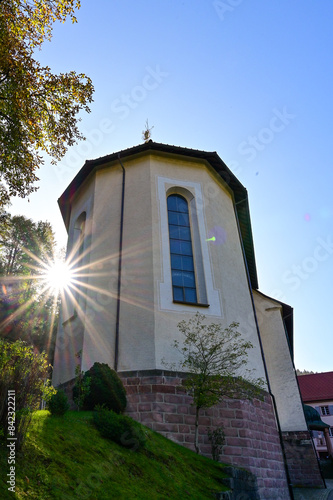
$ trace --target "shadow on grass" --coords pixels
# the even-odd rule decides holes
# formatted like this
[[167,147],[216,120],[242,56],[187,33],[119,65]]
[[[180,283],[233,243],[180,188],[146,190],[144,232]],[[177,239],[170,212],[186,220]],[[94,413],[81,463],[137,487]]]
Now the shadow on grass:
[[222,481],[226,476],[223,471],[223,465],[198,455],[187,449],[142,426],[147,439],[145,447],[138,451],[127,449],[101,437],[92,423],[92,412],[67,412],[64,417],[51,417],[48,411],[40,411],[35,413],[21,454],[17,455],[16,472],[16,490],[15,497],[7,489],[5,474],[8,468],[5,447],[0,448],[0,462],[1,470],[0,499],[68,499],[106,500],[111,499],[179,499],[190,498],[194,500],[211,499],[215,497],[214,493],[227,490]]

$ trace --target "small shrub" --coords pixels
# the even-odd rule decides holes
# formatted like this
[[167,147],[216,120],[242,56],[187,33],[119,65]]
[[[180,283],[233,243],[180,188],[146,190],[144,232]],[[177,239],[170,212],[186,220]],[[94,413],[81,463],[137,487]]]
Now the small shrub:
[[62,416],[66,413],[65,412],[69,410],[69,406],[68,399],[64,391],[60,389],[57,393],[52,396],[48,404],[48,408],[52,416]]
[[222,452],[223,445],[225,444],[225,434],[222,428],[221,427],[213,430],[212,430],[208,428],[207,429],[208,438],[211,444],[211,451],[213,460],[218,461],[219,461],[219,457]]
[[75,386],[73,392],[73,399],[77,407],[78,411],[80,411],[85,399],[89,396],[90,392],[90,384],[91,380],[89,376],[84,377],[84,373],[81,369],[81,365],[80,361],[82,353],[82,350],[75,354],[79,360],[79,364],[75,367]]
[[[25,342],[20,340],[13,342],[8,342],[4,339],[0,339],[0,427],[3,431],[2,434],[6,435],[7,429],[7,415],[9,406],[9,402],[12,402],[13,394],[15,394],[16,426],[16,446],[18,450],[22,447],[28,426],[30,424],[32,412],[38,409],[42,399],[47,401],[55,391],[49,382],[43,383],[49,377],[50,366],[47,361],[47,356],[45,352],[41,353],[36,353],[34,347],[29,345]],[[8,391],[11,391],[10,396]]]
[[93,420],[96,427],[102,436],[111,440],[124,447],[135,451],[145,446],[146,438],[144,434],[137,423],[129,417],[117,414],[113,411],[102,408],[95,412],[94,413]]
[[[82,406],[84,410],[93,410],[98,405],[103,405],[104,407],[117,413],[121,413],[125,410],[127,402],[126,396],[126,392],[120,379],[116,372],[113,370],[106,364],[95,362],[91,369],[84,373],[82,381],[83,385],[86,379],[90,379],[90,389],[89,393],[85,395]],[[78,389],[75,385],[73,392],[74,399],[77,397]]]

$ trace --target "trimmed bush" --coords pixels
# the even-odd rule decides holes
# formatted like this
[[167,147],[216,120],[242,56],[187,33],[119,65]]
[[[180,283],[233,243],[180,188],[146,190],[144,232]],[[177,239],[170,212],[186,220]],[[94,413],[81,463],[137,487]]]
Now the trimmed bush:
[[93,419],[95,425],[102,436],[124,447],[135,451],[144,446],[146,441],[146,437],[140,428],[139,424],[129,417],[117,414],[111,410],[103,409],[94,412]]
[[[121,413],[125,410],[127,402],[126,396],[126,392],[120,379],[116,372],[110,368],[107,364],[95,362],[91,369],[84,373],[83,382],[88,378],[90,378],[90,392],[84,397],[83,404],[83,410],[93,410],[98,405],[104,406],[104,407],[117,413]],[[74,399],[77,397],[78,389],[76,385],[73,390],[73,395]]]
[[66,413],[65,412],[69,410],[69,406],[68,399],[65,393],[61,388],[57,393],[52,396],[48,404],[48,408],[52,416],[62,416]]

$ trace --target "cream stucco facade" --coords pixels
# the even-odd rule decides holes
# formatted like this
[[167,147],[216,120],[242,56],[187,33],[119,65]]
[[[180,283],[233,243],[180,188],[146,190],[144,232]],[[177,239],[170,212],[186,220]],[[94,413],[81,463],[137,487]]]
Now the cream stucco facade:
[[290,353],[290,346],[283,321],[283,309],[281,303],[254,290],[254,301],[268,374],[271,390],[274,396],[278,410],[281,429],[284,432],[307,430],[307,428],[302,403],[299,393],[296,374]]
[[[246,336],[254,345],[249,368],[256,369],[259,377],[264,377],[264,371],[236,218],[232,192],[206,162],[149,154],[123,162],[126,173],[124,204],[123,239],[120,303],[119,370],[150,369],[163,368],[162,359],[169,363],[175,361],[175,352],[172,346],[173,340],[180,337],[176,324],[183,319],[188,319],[197,309],[211,320],[227,326],[234,321],[247,325]],[[70,212],[68,255],[73,261],[78,260],[77,282],[83,281],[83,286],[74,284],[73,296],[67,296],[63,306],[62,320],[64,324],[59,333],[60,340],[72,335],[71,341],[66,343],[65,356],[57,352],[55,369],[56,383],[61,383],[74,376],[73,364],[68,362],[68,347],[82,351],[82,370],[88,369],[94,359],[114,365],[114,353],[116,318],[122,170],[117,161],[99,169],[87,179],[73,198]],[[173,303],[172,292],[166,199],[169,192],[177,192],[191,199],[191,217],[196,219],[196,228],[191,230],[197,258],[202,264],[197,282],[201,283],[202,297],[196,305]],[[85,221],[82,260],[75,246],[78,229],[75,224],[85,213]],[[210,228],[221,227],[226,240],[217,244],[208,240]],[[65,340],[61,340],[60,350]]]
[[[206,315],[207,321],[220,323],[225,327],[236,320],[243,337],[253,344],[247,369],[254,370],[254,376],[264,378],[266,389],[273,391],[282,431],[304,430],[306,426],[289,347],[280,303],[257,292],[255,265],[246,190],[216,155],[151,143],[122,152],[119,159],[116,154],[93,161],[87,162],[60,199],[60,205],[68,232],[68,258],[78,273],[70,293],[64,298],[55,354],[53,384],[58,385],[74,378],[77,361],[74,354],[81,351],[81,366],[84,371],[90,368],[95,361],[106,363],[120,371],[164,369],[164,363],[178,363],[177,353],[172,346],[175,339],[181,340],[177,325],[179,321],[189,319],[197,310]],[[173,193],[179,194],[188,200],[198,301],[194,304],[173,301],[167,211],[167,196]],[[119,260],[119,245],[122,233],[121,264]],[[119,263],[121,270],[121,280],[119,289]]]

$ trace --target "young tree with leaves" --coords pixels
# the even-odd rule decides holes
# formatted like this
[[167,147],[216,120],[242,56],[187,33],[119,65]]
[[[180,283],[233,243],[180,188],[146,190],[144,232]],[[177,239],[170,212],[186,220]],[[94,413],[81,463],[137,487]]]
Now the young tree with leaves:
[[194,317],[187,321],[180,321],[178,327],[183,336],[183,342],[174,341],[174,347],[181,353],[182,357],[179,368],[187,374],[183,385],[193,397],[193,404],[196,408],[195,419],[195,450],[199,454],[198,430],[200,410],[214,406],[225,398],[251,399],[260,396],[264,384],[262,379],[251,376],[251,371],[244,369],[248,360],[248,351],[254,347],[249,341],[245,341],[237,330],[239,323],[231,323],[228,327],[223,329],[222,325],[213,323],[205,324],[205,316],[197,312]]
[[34,57],[36,49],[40,48],[43,42],[52,38],[52,26],[55,21],[65,22],[67,17],[76,22],[74,11],[80,7],[80,0],[0,0],[0,180],[4,182],[0,189],[0,205],[4,204],[12,196],[25,197],[37,189],[33,185],[37,179],[36,171],[43,163],[42,151],[50,154],[53,163],[62,158],[69,147],[82,138],[77,126],[79,110],[90,111],[89,104],[92,100],[93,88],[90,78],[83,74],[77,74],[73,71],[54,75],[49,67],[42,67]]

